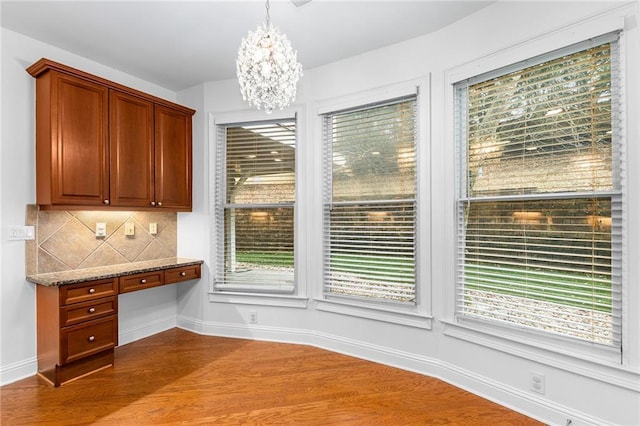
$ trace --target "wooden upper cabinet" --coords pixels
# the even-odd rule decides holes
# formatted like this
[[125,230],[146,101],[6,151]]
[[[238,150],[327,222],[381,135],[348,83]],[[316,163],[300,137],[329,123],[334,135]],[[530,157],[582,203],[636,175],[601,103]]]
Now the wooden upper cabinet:
[[43,209],[134,209],[139,210],[162,209],[174,211],[192,211],[192,118],[194,110],[55,62],[43,58],[28,68],[27,72],[36,78],[36,183],[37,202]]
[[108,88],[76,77],[52,71],[36,81],[36,166],[37,200],[38,204],[93,206],[102,206],[108,199],[109,188],[108,175]]
[[155,109],[155,158],[156,180],[156,200],[157,206],[174,210],[191,210],[192,202],[192,139],[191,116],[180,111],[157,105]]
[[149,207],[155,201],[154,146],[154,106],[152,102],[117,91],[112,90],[110,94],[110,119],[109,123],[110,147],[110,183],[111,205],[116,206],[122,206]]

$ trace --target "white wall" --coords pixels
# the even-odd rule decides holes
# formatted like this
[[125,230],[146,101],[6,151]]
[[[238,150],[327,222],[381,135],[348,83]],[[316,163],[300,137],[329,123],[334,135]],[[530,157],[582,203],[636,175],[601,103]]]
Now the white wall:
[[[1,89],[0,198],[1,223],[0,234],[1,265],[0,272],[0,383],[7,383],[33,374],[37,371],[35,312],[35,286],[25,281],[25,242],[7,240],[9,226],[25,224],[25,205],[35,203],[34,104],[35,80],[24,70],[40,58],[45,57],[172,101],[177,97],[175,93],[44,43],[39,42],[3,28],[1,34]],[[176,326],[176,286],[169,286],[120,296],[119,332],[121,344]]]
[[[640,107],[638,48],[640,44],[637,4],[582,2],[503,2],[494,5],[439,32],[305,72],[299,88],[296,106],[304,112],[304,131],[298,145],[297,164],[300,174],[298,208],[302,213],[297,221],[304,238],[299,242],[298,270],[306,271],[298,283],[309,299],[288,301],[275,298],[209,296],[214,248],[201,239],[204,232],[212,234],[208,206],[210,193],[203,191],[204,200],[187,220],[190,230],[180,229],[180,243],[194,248],[193,256],[207,258],[207,268],[202,280],[179,289],[179,326],[206,334],[307,343],[435,376],[552,424],[603,424],[640,425],[640,319],[637,314],[640,293],[630,284],[625,324],[625,360],[623,366],[568,355],[465,330],[452,324],[453,248],[453,140],[450,125],[450,74],[478,66],[478,73],[568,45],[614,28],[625,28],[628,104],[630,117],[637,117]],[[321,209],[320,133],[316,105],[325,101],[427,76],[431,82],[429,144],[431,157],[425,160],[431,175],[419,195],[431,194],[419,216],[422,224],[428,226],[431,239],[426,245],[430,258],[421,260],[431,267],[422,286],[431,285],[432,322],[424,318],[425,327],[409,326],[326,311],[318,297],[321,287]],[[205,168],[197,174],[204,176],[213,172],[211,121],[231,115],[242,117],[242,110],[253,116],[241,99],[236,80],[204,83],[203,111],[198,124],[205,131],[196,166]],[[629,264],[627,270],[631,284],[640,281],[638,264],[640,228],[630,223],[628,230]],[[529,390],[529,375],[532,371],[546,375],[546,392],[543,396]],[[638,120],[631,119],[626,132],[632,147],[640,134]],[[629,148],[629,170],[640,163],[640,149]],[[640,200],[632,195],[628,211],[637,215]],[[249,311],[257,311],[258,324],[248,324]],[[630,170],[629,182],[640,181],[640,174]],[[180,93],[188,100],[200,98],[193,93]]]
[[[190,105],[197,111],[193,118],[193,143],[192,147],[193,169],[193,200],[192,213],[178,213],[178,252],[181,256],[200,259],[209,259],[209,208],[208,204],[209,178],[209,172],[207,160],[208,152],[207,138],[208,128],[206,109],[204,103],[204,95],[203,84],[179,93],[177,102]],[[209,263],[205,262],[202,266],[202,279],[198,281],[183,283],[178,286],[178,312],[188,311],[191,318],[202,318],[206,304],[206,284],[209,274]]]

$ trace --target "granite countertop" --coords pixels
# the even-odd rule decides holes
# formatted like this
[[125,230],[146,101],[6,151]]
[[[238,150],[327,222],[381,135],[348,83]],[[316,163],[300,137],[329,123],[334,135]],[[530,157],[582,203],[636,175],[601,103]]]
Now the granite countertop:
[[202,264],[202,260],[191,259],[187,258],[166,258],[155,260],[127,263],[101,267],[73,270],[42,274],[29,275],[26,277],[27,281],[44,286],[60,286],[89,281],[160,270],[193,265]]

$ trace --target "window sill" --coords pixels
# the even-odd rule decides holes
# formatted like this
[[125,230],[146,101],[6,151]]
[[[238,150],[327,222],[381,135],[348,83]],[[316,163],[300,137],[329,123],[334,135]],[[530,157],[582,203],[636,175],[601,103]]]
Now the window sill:
[[288,284],[272,284],[268,285],[264,284],[215,284],[213,294],[224,293],[228,293],[243,294],[247,293],[252,294],[285,294],[289,295],[293,294],[295,290],[295,285],[286,283]]
[[620,354],[610,349],[593,346],[587,343],[571,342],[561,338],[556,339],[538,335],[534,332],[519,331],[504,327],[489,325],[474,321],[466,321],[458,323],[451,321],[442,321],[445,335],[540,363],[631,390],[640,391],[639,373],[630,370],[620,363]]
[[389,307],[383,306],[364,305],[360,303],[346,302],[348,301],[328,300],[324,299],[322,300],[315,300],[315,308],[319,311],[328,312],[380,321],[423,329],[431,330],[433,317],[420,313],[415,310],[394,309]]
[[299,296],[281,294],[265,293],[233,292],[229,291],[221,292],[215,291],[209,293],[209,303],[226,303],[233,304],[256,305],[282,307],[297,308],[306,309],[308,305],[308,298]]

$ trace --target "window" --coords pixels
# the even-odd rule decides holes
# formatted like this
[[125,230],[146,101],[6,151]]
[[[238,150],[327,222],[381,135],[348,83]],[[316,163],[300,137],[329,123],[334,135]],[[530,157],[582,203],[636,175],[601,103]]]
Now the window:
[[458,237],[456,314],[458,321],[483,321],[593,344],[620,351],[621,345],[621,313],[623,206],[625,197],[621,177],[621,133],[617,33],[456,84],[456,124],[459,154],[457,216]]
[[292,292],[294,288],[294,219],[296,128],[295,119],[233,125],[219,125],[217,154],[216,195],[216,230],[219,246],[223,250],[218,250],[214,289],[222,291]]
[[328,113],[323,115],[324,169],[325,182],[324,197],[324,292],[326,297],[338,297],[411,304],[416,304],[415,266],[416,202],[416,95],[410,97],[356,109]]

